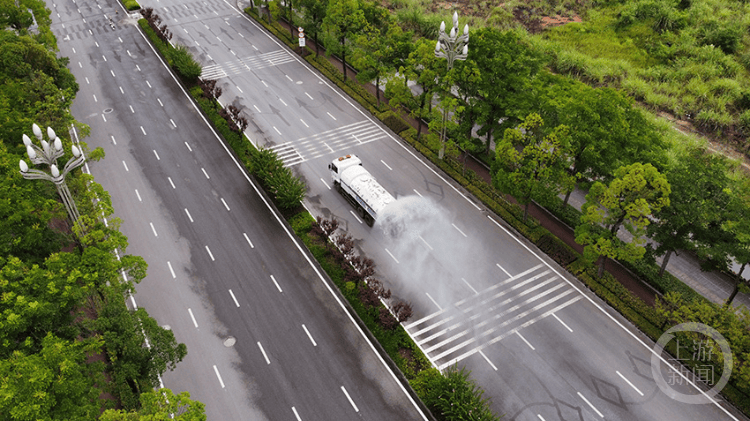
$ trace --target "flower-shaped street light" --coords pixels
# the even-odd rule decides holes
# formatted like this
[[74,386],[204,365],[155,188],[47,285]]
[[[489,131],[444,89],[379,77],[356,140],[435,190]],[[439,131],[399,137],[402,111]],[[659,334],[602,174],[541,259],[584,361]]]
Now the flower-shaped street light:
[[[453,18],[453,26],[447,35],[445,31],[445,21],[441,22],[439,33],[439,37],[435,49],[435,56],[438,58],[447,58],[447,70],[450,71],[453,67],[454,60],[466,60],[468,55],[469,27],[467,23],[464,27],[463,35],[459,35],[458,28],[458,14],[454,11]],[[441,147],[439,153],[439,159],[443,159],[445,148],[447,109],[443,109],[443,123],[441,131]]]
[[41,148],[32,143],[31,139],[24,133],[22,137],[29,159],[33,165],[46,164],[49,168],[50,173],[29,167],[23,159],[19,161],[20,171],[24,179],[44,179],[54,183],[73,224],[77,225],[80,216],[65,181],[65,176],[72,170],[84,164],[85,158],[79,149],[73,144],[72,149],[73,157],[66,163],[61,171],[57,164],[57,159],[64,154],[61,141],[52,128],[47,127],[47,135],[50,141],[44,141],[41,129],[34,123],[32,129],[34,135],[41,142]]

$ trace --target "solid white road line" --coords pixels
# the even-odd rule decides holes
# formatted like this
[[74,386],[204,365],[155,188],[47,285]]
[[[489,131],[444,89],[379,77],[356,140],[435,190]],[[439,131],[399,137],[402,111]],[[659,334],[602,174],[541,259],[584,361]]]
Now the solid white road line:
[[352,399],[343,385],[342,384],[341,389],[346,396],[353,408],[354,408],[355,412],[359,412],[359,410],[358,408]]
[[467,237],[467,235],[463,232],[454,224],[451,225],[460,233],[465,237]]
[[305,332],[309,338],[315,348],[317,345],[315,341],[308,330],[304,324],[302,324],[302,326]]
[[532,350],[536,350],[535,349],[526,338],[522,336],[518,330],[515,331],[515,332],[519,338],[521,338]]
[[142,202],[142,200],[137,189],[135,189],[135,192],[138,198],[139,202]]
[[228,211],[230,211],[230,208],[229,207],[223,198],[223,197],[221,198],[220,199],[224,206],[227,210]]
[[273,275],[270,275],[271,278],[274,283],[279,291],[279,292],[283,292],[280,286]]
[[573,331],[570,327],[561,320],[556,314],[552,313],[552,316],[560,322],[568,331],[572,333]]
[[243,235],[250,246],[252,248],[254,248],[254,246],[250,239],[248,237],[246,233],[243,233]]
[[207,251],[212,261],[215,261],[214,257],[210,250],[208,246],[206,244],[205,248]]
[[191,309],[189,308],[188,307],[188,311],[191,318],[193,322],[195,327],[198,328],[198,325],[196,320]]
[[428,294],[430,293],[425,292],[425,293],[430,300],[434,303],[436,307],[438,307],[439,310],[442,311],[442,307]]
[[237,307],[240,307],[240,305],[237,300],[231,289],[228,290],[233,300]]
[[220,374],[216,365],[213,365],[214,370],[217,377],[219,381],[222,388],[225,388],[225,386]]
[[399,262],[390,251],[386,248],[385,249],[385,250],[393,259],[396,263],[400,263]]
[[175,278],[176,280],[176,275],[173,269],[170,261],[167,261],[167,264],[171,274],[174,280]]
[[270,361],[265,351],[260,342],[257,342],[257,346],[258,345],[263,356],[268,365],[270,365]]
[[478,291],[471,286],[464,278],[461,278],[464,283],[475,293],[473,294],[478,294]]
[[422,238],[421,235],[418,235],[420,239],[431,251],[434,250],[433,247]]
[[[423,420],[428,421],[426,416],[398,379],[396,375],[377,350],[375,346],[352,316],[348,312],[344,303],[338,296],[331,285],[316,266],[293,234],[286,226],[278,214],[273,213],[273,215],[288,237],[316,274],[319,280],[326,288],[355,328],[370,348],[372,352],[389,373],[391,377],[421,416]],[[198,114],[234,163],[240,174],[244,176],[248,183],[261,198],[269,210],[273,211],[273,207],[262,195],[261,191],[244,171],[242,164],[237,160],[207,119],[201,115],[196,105],[192,104]],[[175,75],[169,73],[175,83],[182,91],[186,98],[190,98],[189,94],[180,84]],[[168,65],[163,61],[154,47],[148,44],[154,54],[161,62],[165,69],[169,69]],[[259,26],[245,16],[246,21],[260,30]],[[342,94],[334,89],[333,91],[342,97],[348,103],[353,106]],[[315,75],[321,84],[326,84],[320,76]],[[267,34],[271,41],[276,43],[281,49],[281,45]],[[312,72],[301,60],[295,59],[302,65]],[[227,2],[230,8],[240,13],[234,6]],[[413,157],[421,162],[417,156],[407,150]],[[147,42],[147,38],[141,33],[141,37]],[[454,190],[458,191],[455,187],[449,184]],[[474,204],[477,209],[481,208]]]
[[156,237],[158,237],[158,235],[152,222],[150,222],[150,225],[153,232]]
[[624,376],[618,371],[616,371],[616,374],[619,376],[636,391],[639,395],[644,396],[644,394],[631,382]]
[[595,407],[579,392],[577,392],[577,393],[585,403],[586,403],[602,418],[603,418],[603,414]]
[[362,224],[362,220],[358,217],[359,216],[355,214],[353,210],[351,210],[349,211],[360,224]]
[[513,276],[498,263],[496,263],[496,266],[502,270],[508,277],[512,277]]
[[478,352],[495,371],[499,370],[497,368],[481,350]]
[[187,208],[184,209],[187,215],[190,220],[191,223],[195,222],[194,221],[192,217]]

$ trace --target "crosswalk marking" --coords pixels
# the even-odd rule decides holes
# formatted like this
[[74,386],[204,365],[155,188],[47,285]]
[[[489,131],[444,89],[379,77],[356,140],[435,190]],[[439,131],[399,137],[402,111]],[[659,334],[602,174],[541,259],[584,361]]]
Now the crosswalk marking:
[[203,66],[201,77],[203,79],[216,79],[242,73],[242,72],[260,69],[296,61],[286,50],[278,50],[261,54],[219,64],[215,64]]
[[276,151],[284,166],[288,167],[299,164],[308,160],[331,154],[380,139],[386,136],[385,132],[379,127],[368,120],[364,120],[301,138],[296,141],[271,146],[269,149]]
[[407,331],[435,366],[441,369],[472,355],[527,326],[579,300],[581,296],[562,279],[540,264],[521,273],[503,280],[442,310],[432,313],[412,323],[405,325]]

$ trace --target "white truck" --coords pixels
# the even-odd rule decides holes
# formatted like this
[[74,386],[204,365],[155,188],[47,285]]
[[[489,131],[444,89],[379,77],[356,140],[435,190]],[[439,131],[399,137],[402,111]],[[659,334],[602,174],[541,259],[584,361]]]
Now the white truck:
[[395,201],[394,197],[380,185],[372,175],[363,167],[360,159],[355,155],[345,155],[334,160],[328,165],[334,186],[356,209],[359,215],[371,227],[378,215],[387,205]]

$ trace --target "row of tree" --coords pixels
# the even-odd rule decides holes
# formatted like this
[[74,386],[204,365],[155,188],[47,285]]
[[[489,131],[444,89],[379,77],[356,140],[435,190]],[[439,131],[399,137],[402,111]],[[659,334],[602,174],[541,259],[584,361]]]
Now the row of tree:
[[[594,181],[577,235],[579,243],[587,245],[589,257],[603,256],[631,260],[643,257],[646,233],[657,243],[656,255],[664,255],[662,270],[675,250],[697,251],[707,269],[731,270],[733,260],[742,266],[736,278],[738,287],[742,284],[741,271],[750,260],[750,229],[744,216],[750,211],[747,182],[734,163],[699,146],[681,146],[666,140],[670,138],[621,92],[610,88],[594,88],[573,79],[550,73],[545,67],[549,61],[518,32],[481,27],[470,32],[468,60],[455,62],[450,72],[443,60],[434,57],[435,39],[420,38],[403,22],[376,3],[366,0],[299,0],[281,12],[285,19],[304,26],[307,34],[356,68],[361,82],[386,82],[385,95],[391,106],[405,106],[414,117],[431,121],[430,129],[442,130],[442,108],[453,110],[446,124],[450,142],[478,153],[487,153],[495,162],[495,184],[525,205],[533,199],[546,203],[555,195],[565,193],[564,204],[578,183]],[[627,245],[616,240],[616,232],[623,227],[635,237]],[[491,145],[497,136],[497,150],[491,152]],[[479,138],[471,135],[476,127]]]
[[[79,86],[67,68],[68,58],[58,58],[56,41],[50,30],[49,11],[40,0],[19,0],[0,6],[0,57],[0,246],[0,379],[0,412],[4,419],[21,420],[57,419],[74,420],[94,420],[107,410],[105,419],[164,419],[172,412],[185,412],[183,419],[205,420],[203,405],[184,394],[175,397],[168,391],[154,392],[159,376],[182,360],[187,352],[184,344],[177,343],[171,331],[163,329],[144,309],[128,310],[125,299],[147,272],[143,258],[125,254],[127,239],[118,229],[119,221],[114,217],[109,195],[89,176],[76,171],[70,173],[66,180],[78,206],[81,230],[71,231],[66,212],[52,183],[23,180],[17,162],[26,156],[21,134],[29,132],[33,122],[52,127],[61,137],[65,150],[70,151],[71,141],[67,133],[72,125],[84,136],[88,128],[75,121],[69,110]],[[90,160],[104,156],[101,150],[85,151]],[[35,20],[35,32],[29,30]]]

